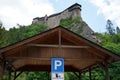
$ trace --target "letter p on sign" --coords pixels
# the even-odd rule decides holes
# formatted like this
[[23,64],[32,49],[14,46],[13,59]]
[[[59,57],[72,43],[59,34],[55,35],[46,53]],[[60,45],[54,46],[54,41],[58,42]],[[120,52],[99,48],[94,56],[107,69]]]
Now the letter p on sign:
[[60,60],[55,60],[55,69],[56,71],[58,66],[59,68],[62,64],[62,61]]

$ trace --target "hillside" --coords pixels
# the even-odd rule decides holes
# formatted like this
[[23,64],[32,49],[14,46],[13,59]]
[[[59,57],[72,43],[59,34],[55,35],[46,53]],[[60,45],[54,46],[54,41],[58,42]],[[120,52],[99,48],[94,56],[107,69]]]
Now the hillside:
[[96,35],[95,35],[93,30],[88,26],[86,22],[85,22],[80,18],[71,19],[73,18],[68,18],[60,21],[60,25],[78,34],[79,35],[83,36],[84,37],[89,40],[93,41],[94,42],[100,42],[99,37],[98,39]]

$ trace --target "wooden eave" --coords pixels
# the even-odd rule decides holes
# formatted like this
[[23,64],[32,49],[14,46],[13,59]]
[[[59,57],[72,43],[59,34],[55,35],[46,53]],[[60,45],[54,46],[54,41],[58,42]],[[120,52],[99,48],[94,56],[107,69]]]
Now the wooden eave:
[[[4,56],[6,60],[14,66],[16,70],[21,71],[50,71],[50,64],[51,66],[50,59],[53,57],[63,57],[65,60],[65,71],[78,71],[83,70],[90,67],[95,66],[96,66],[100,63],[106,62],[111,63],[120,60],[120,56],[102,47],[97,44],[93,43],[93,42],[88,40],[81,36],[76,34],[73,32],[61,26],[59,26],[44,32],[36,35],[27,39],[21,41],[9,46],[0,49],[0,55]],[[59,33],[61,36],[61,45],[59,45],[59,37]],[[61,47],[61,51],[59,54],[59,46]]]

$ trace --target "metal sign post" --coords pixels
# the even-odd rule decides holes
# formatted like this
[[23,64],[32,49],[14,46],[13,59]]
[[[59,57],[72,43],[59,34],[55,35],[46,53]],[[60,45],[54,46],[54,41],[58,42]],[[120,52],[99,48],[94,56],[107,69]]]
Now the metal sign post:
[[64,59],[62,58],[52,58],[51,61],[52,65],[51,66],[51,70],[52,74],[51,79],[54,80],[64,80]]

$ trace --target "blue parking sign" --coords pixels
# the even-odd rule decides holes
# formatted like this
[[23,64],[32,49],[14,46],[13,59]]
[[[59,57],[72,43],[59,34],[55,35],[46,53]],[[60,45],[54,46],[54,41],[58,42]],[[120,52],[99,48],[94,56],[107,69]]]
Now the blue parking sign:
[[64,72],[64,59],[62,58],[52,58],[51,61],[52,65],[51,66],[51,71],[54,72]]

